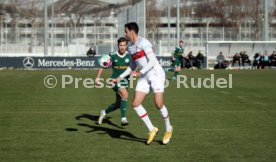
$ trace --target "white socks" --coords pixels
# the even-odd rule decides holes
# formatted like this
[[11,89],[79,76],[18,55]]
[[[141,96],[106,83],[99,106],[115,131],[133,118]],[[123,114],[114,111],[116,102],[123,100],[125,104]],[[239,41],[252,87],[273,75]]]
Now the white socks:
[[[145,109],[142,105],[139,106],[134,108],[137,113],[142,120],[143,120],[147,127],[148,127],[149,131],[151,131],[154,127],[151,122],[151,120],[150,120],[148,115]],[[168,112],[167,107],[166,109],[165,104],[160,110],[163,120],[164,118],[166,129],[166,131],[172,131],[172,127],[170,123]]]
[[147,127],[148,127],[149,131],[152,131],[154,127],[151,122],[146,111],[142,105],[139,106],[134,108],[137,113],[142,120],[143,120]]
[[171,131],[172,130],[172,126],[170,124],[168,112],[167,107],[166,109],[165,104],[160,110],[163,120],[164,118],[166,129],[166,131]]

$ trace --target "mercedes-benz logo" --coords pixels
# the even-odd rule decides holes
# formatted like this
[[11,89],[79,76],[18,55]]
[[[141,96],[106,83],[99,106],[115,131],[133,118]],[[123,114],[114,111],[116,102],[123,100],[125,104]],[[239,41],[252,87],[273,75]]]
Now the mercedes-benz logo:
[[34,61],[32,57],[27,57],[23,59],[23,66],[26,68],[32,68],[34,65]]

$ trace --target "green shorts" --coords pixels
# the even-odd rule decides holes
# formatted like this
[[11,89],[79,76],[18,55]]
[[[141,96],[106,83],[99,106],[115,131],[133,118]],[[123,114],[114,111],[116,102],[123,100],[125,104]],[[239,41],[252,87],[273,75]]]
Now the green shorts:
[[181,66],[181,62],[178,60],[174,60],[173,65],[174,68]]
[[128,82],[128,78],[127,80],[122,80],[115,84],[116,85],[112,88],[113,90],[113,91],[117,93],[121,87],[128,88],[129,80]]

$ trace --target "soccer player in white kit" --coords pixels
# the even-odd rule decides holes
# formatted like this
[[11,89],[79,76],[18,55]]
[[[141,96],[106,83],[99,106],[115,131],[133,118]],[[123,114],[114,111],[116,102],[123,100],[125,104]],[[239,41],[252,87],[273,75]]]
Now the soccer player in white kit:
[[[136,77],[140,77],[137,83],[135,91],[135,95],[133,100],[132,105],[139,116],[142,119],[149,130],[149,137],[146,144],[150,144],[153,140],[159,129],[153,125],[150,119],[146,110],[142,105],[144,99],[151,89],[154,94],[154,98],[155,106],[160,110],[162,117],[165,121],[166,131],[163,138],[163,144],[167,144],[169,142],[172,135],[173,127],[171,126],[167,109],[163,102],[163,98],[165,81],[165,73],[163,69],[159,63],[154,53],[152,48],[152,44],[146,39],[138,36],[139,28],[136,22],[132,22],[125,24],[125,36],[131,43],[128,48],[130,55],[130,67],[128,67],[126,71],[117,78],[112,81],[116,82],[130,74]],[[136,67],[138,67],[142,70],[138,71],[135,71]]]

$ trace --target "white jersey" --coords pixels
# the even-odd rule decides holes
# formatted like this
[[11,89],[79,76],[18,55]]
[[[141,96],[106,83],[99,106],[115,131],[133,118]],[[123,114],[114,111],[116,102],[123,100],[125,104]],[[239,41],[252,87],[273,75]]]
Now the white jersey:
[[[138,39],[135,43],[131,43],[128,48],[128,50],[132,59],[135,63],[135,64],[143,69],[148,63],[149,58],[148,60],[147,54],[154,54],[152,47],[152,44],[146,39],[142,37],[138,37]],[[164,71],[163,69],[157,60],[157,58],[156,61],[155,65],[144,74],[145,75],[155,74],[156,75],[164,75]],[[156,58],[156,56],[154,57]]]

